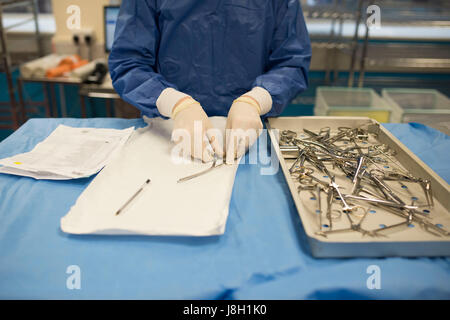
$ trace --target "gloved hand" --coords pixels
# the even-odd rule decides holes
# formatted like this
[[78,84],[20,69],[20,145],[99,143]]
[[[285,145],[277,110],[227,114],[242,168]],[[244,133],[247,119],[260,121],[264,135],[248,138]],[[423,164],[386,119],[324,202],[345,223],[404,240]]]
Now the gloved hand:
[[[177,103],[173,109],[172,116],[174,123],[172,135],[172,140],[176,143],[182,143],[184,148],[183,152],[190,155],[194,158],[201,160],[204,162],[211,162],[214,158],[214,152],[219,158],[223,157],[223,148],[218,137],[215,133],[211,123],[207,115],[204,111],[200,104],[193,99],[189,97],[182,99],[181,103]],[[180,139],[187,139],[181,142]]]
[[260,117],[261,108],[259,107],[259,103],[253,98],[246,96],[242,96],[234,101],[229,111],[226,126],[226,163],[234,163],[234,160],[244,155],[248,149],[257,139],[261,133],[263,126]]
[[166,88],[161,93],[156,102],[157,108],[161,115],[172,118],[174,122],[172,134],[172,141],[180,145],[182,153],[184,157],[189,155],[195,158],[207,162],[212,161],[215,152],[219,158],[223,157],[223,151],[221,135],[217,129],[213,128],[206,114],[200,104],[190,96],[173,88]]

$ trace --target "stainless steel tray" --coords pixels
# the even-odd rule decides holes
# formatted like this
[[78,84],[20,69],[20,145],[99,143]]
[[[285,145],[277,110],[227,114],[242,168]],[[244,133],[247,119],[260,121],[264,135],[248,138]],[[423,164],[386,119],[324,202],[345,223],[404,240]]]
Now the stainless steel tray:
[[[291,130],[299,133],[305,128],[315,132],[324,127],[330,127],[331,131],[335,131],[339,127],[358,127],[367,123],[369,131],[377,134],[377,142],[388,145],[395,153],[394,159],[403,167],[415,176],[430,180],[433,192],[434,207],[428,210],[429,221],[450,231],[450,186],[407,148],[396,138],[375,120],[359,117],[281,117],[279,118],[270,118],[266,121],[272,143],[276,152],[293,198],[310,246],[312,255],[316,257],[375,257],[398,256],[412,257],[419,256],[450,256],[450,238],[447,234],[439,236],[428,233],[418,225],[414,223],[400,231],[390,234],[385,237],[371,237],[355,232],[331,234],[326,237],[316,234],[319,229],[319,221],[317,211],[319,202],[308,192],[297,192],[299,183],[292,178],[288,170],[295,160],[284,159],[280,151],[277,130]],[[389,225],[401,222],[401,218],[390,213],[380,207],[373,207],[373,213],[368,214],[364,222],[364,227],[372,230],[377,228],[381,224]],[[417,204],[426,203],[423,189],[415,183],[404,183],[408,188],[401,187],[400,183],[388,185],[398,194],[404,197],[418,197]],[[352,184],[350,180],[342,174],[336,175],[336,182],[344,188],[351,188]],[[343,219],[333,222],[337,229],[349,227],[348,219]],[[326,195],[321,198],[322,210],[326,207]],[[321,178],[318,172],[314,172]]]

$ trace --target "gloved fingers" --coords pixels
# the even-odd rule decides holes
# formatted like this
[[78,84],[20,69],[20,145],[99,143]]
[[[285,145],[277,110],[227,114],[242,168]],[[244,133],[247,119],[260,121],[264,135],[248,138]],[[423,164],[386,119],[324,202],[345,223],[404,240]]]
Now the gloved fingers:
[[[185,140],[186,134],[183,134],[182,129],[178,128],[177,128],[173,130],[171,136],[171,141],[177,144],[181,143],[184,138]],[[187,130],[183,130],[186,131],[187,133]]]
[[250,149],[258,139],[262,132],[262,130],[260,129],[252,129],[252,134],[247,135],[248,139],[246,141],[246,151]]
[[229,121],[227,121],[227,126],[225,133],[225,159],[227,164],[232,164],[234,161],[234,143],[231,143],[232,139],[234,139],[235,138],[231,136],[231,130],[229,126]]
[[203,141],[203,148],[202,161],[206,163],[214,160],[214,152],[213,147],[212,147],[206,134],[207,133],[205,133]]
[[[209,162],[213,160],[214,156],[214,152],[212,147],[209,142],[205,134],[202,142],[200,139],[192,139],[193,135],[186,130],[186,134],[180,135],[180,134],[172,136],[172,141],[180,147],[179,151],[183,158],[191,158],[199,160],[205,162]],[[182,128],[176,132],[181,132]],[[200,141],[200,143],[197,142]]]
[[214,156],[214,152],[212,147],[209,141],[205,131],[201,131],[201,135],[197,132],[191,135],[192,137],[191,139],[190,154],[192,158],[200,160],[204,162],[209,162],[213,160]]
[[241,156],[245,154],[246,150],[245,136],[241,134],[235,134],[231,133],[227,138],[226,157],[226,163],[231,164],[235,163],[235,160]]
[[211,128],[206,131],[206,133],[207,137],[210,144],[213,150],[213,152],[218,156],[216,157],[223,158],[224,156],[224,148],[223,137],[221,131],[215,128]]
[[239,159],[240,157],[244,156],[248,149],[248,137],[244,136],[241,136],[237,142],[237,145],[235,149],[236,150],[235,155],[235,159]]
[[245,134],[247,135],[241,137],[240,140],[240,144],[238,141],[238,146],[236,150],[236,159],[237,159],[245,155],[246,152],[251,148],[253,144],[257,141],[259,134],[255,131],[256,132],[252,132],[252,134]]
[[251,128],[245,129],[227,129],[226,151],[226,155],[227,163],[231,163],[233,159],[237,159],[245,155],[249,148],[256,142],[258,138],[262,131],[257,129]]
[[229,154],[231,151],[229,150],[229,146],[231,126],[231,122],[230,117],[227,117],[225,132],[224,143],[225,141],[224,148],[223,148],[225,153],[224,156],[225,161],[228,165],[229,164],[233,162],[230,162],[230,158]]
[[211,123],[208,117],[203,121],[203,130],[202,134],[203,140],[203,158],[202,158],[204,162],[209,162],[214,160],[214,155],[216,154],[221,157],[223,156],[223,152],[220,148],[219,142],[219,138],[221,135],[220,131],[214,128]]
[[191,135],[190,131],[184,128],[177,127],[172,131],[171,140],[175,145],[176,151],[175,149],[175,154],[183,158],[188,159],[191,157]]
[[[238,146],[240,143],[240,138],[239,131],[233,130],[229,126],[226,130],[226,153],[225,155],[227,164],[232,164],[235,162],[237,151]],[[228,122],[227,125],[228,127]]]
[[180,146],[183,153],[183,157],[189,157],[206,162],[212,161],[214,158],[214,146],[220,152],[216,142],[212,147],[211,144],[215,139],[211,139],[211,137],[207,136],[207,130],[213,129],[210,121],[206,114],[199,104],[193,104],[178,112],[174,118],[174,128],[172,134],[172,139],[177,145],[181,142]]
[[[227,138],[226,149],[226,153],[225,155],[226,159],[225,159],[227,164],[234,164],[235,160],[235,142],[231,142],[232,138]],[[234,137],[233,140],[235,140]]]
[[228,116],[227,118],[226,125],[226,132],[227,132],[232,128],[232,124],[231,117]]

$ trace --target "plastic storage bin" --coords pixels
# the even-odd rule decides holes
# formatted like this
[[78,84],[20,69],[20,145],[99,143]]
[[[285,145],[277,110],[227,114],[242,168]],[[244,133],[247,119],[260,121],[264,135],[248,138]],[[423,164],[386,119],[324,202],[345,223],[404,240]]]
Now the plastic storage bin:
[[436,90],[428,89],[382,89],[382,95],[386,102],[389,103],[392,109],[391,118],[391,122],[417,122],[425,124],[447,133],[450,133],[450,99]]
[[314,113],[318,116],[341,116],[350,117],[354,116],[367,117],[377,120],[379,122],[390,122],[391,108],[389,104],[376,93],[373,89],[365,88],[328,87],[317,87]]

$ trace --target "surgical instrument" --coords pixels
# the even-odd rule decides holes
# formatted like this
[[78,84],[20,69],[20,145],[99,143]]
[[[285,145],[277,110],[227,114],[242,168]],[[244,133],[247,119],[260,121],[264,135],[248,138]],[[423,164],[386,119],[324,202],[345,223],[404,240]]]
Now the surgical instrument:
[[[437,236],[448,235],[441,222],[437,221],[433,223],[429,208],[433,208],[433,199],[430,180],[414,176],[401,166],[400,162],[394,157],[398,152],[385,143],[378,142],[378,135],[370,129],[361,127],[355,128],[339,127],[337,133],[326,127],[314,131],[306,128],[302,128],[303,133],[298,134],[292,130],[286,130],[281,133],[280,145],[281,155],[286,159],[293,159],[287,168],[294,181],[300,183],[297,187],[298,192],[307,191],[311,194],[310,199],[319,201],[317,210],[319,226],[317,233],[324,235],[345,231],[340,229],[342,222],[334,223],[341,215],[346,214],[349,221],[354,217],[374,220],[366,216],[368,211],[360,211],[374,205],[381,208],[382,215],[378,214],[374,217],[378,219],[392,213],[406,220],[414,221],[426,231]],[[359,229],[358,223],[351,222],[351,226],[347,231],[356,231],[365,235],[376,236],[402,228],[393,226],[398,223],[394,220],[391,228],[384,226],[382,231],[371,231]],[[328,222],[323,221],[321,197],[323,193],[327,193],[326,208],[323,213]],[[424,196],[417,196],[417,192],[422,188]],[[341,206],[334,206],[338,200]],[[402,222],[400,226],[405,226],[406,222]],[[346,178],[351,183],[349,188]],[[348,187],[349,192],[341,186]],[[321,174],[327,181],[320,178]],[[304,193],[301,197],[305,199]],[[423,210],[418,208],[428,208]]]
[[115,215],[117,216],[118,215],[122,212],[122,210],[126,208],[139,194],[140,193],[142,192],[146,185],[147,185],[152,181],[149,179],[147,179],[143,185],[141,187],[126,203],[117,211]]
[[216,164],[217,162],[217,157],[215,156],[211,167],[205,170],[194,174],[183,178],[181,178],[176,182],[179,183],[184,182],[192,179],[203,175],[211,171],[224,165],[225,163],[226,162],[219,163],[221,164]]

